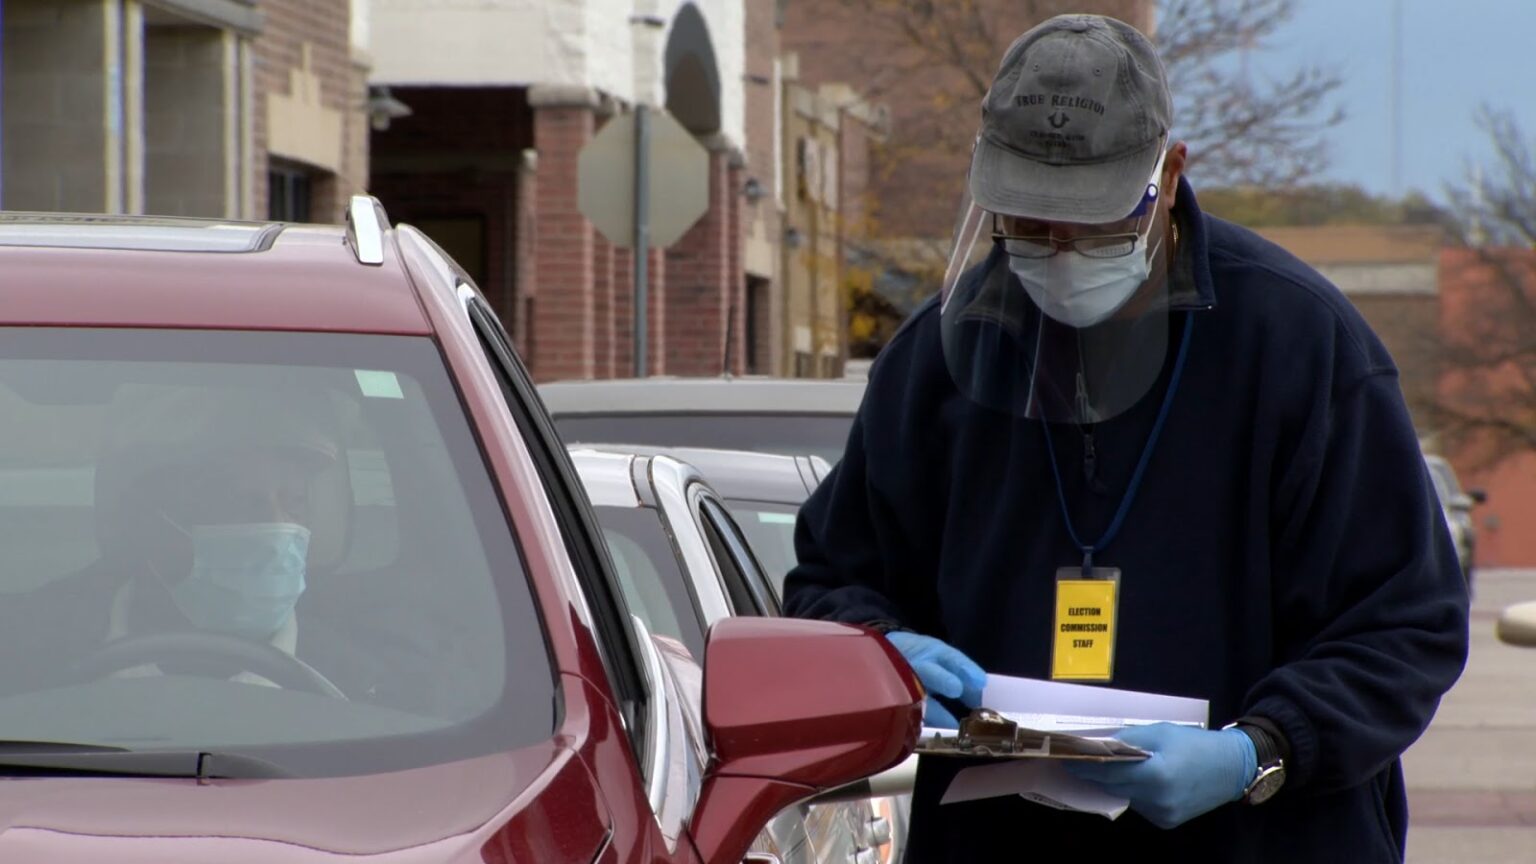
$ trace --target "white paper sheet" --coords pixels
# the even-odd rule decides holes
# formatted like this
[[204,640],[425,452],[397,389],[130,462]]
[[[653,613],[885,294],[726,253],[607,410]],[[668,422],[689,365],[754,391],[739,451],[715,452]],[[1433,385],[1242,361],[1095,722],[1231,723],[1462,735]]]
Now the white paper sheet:
[[957,773],[941,800],[941,804],[947,804],[1017,794],[1028,800],[1058,809],[1071,810],[1099,814],[1113,821],[1128,809],[1128,800],[1108,794],[1095,784],[1078,779],[1067,772],[1061,763],[1048,760],[1013,760],[967,768]]
[[1206,726],[1210,709],[1206,700],[1102,687],[989,674],[981,704],[1006,715],[1023,726],[1041,731],[1062,731],[1083,734],[1098,731],[1109,734],[1129,726],[1161,722]]

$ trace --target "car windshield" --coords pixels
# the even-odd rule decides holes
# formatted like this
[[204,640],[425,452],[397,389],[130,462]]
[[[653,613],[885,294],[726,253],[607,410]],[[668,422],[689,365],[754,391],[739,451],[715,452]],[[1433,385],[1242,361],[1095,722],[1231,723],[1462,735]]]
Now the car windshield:
[[854,415],[755,413],[690,413],[671,414],[589,414],[556,416],[555,422],[561,437],[568,442],[629,444],[672,447],[695,447],[742,450],[788,455],[818,455],[834,465],[842,457]]
[[778,598],[782,600],[785,577],[797,562],[794,541],[797,508],[790,505],[740,499],[732,499],[727,502],[733,515],[768,577]]
[[554,680],[538,616],[509,525],[439,353],[429,338],[339,334],[20,328],[0,332],[0,652],[0,737],[131,749],[240,752],[266,760],[292,776],[331,776],[397,770],[502,751],[549,737],[554,727]]
[[595,511],[609,549],[618,583],[631,613],[641,618],[651,633],[672,638],[682,643],[700,663],[704,655],[704,633],[693,597],[673,543],[658,511],[649,507],[595,506]]

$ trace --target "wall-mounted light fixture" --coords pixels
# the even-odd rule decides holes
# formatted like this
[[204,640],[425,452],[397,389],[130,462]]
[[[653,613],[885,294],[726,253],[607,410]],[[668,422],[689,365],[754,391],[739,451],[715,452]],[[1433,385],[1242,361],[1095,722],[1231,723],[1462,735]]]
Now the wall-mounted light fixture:
[[796,250],[800,248],[804,245],[804,235],[796,227],[787,227],[784,232],[783,236],[783,240],[786,247],[792,250]]
[[742,191],[744,197],[749,205],[756,205],[766,194],[763,186],[757,178],[753,177],[749,177],[746,181]]
[[413,112],[409,106],[392,96],[390,88],[386,86],[370,87],[367,108],[371,128],[375,131],[383,132],[389,129],[393,120],[411,116]]

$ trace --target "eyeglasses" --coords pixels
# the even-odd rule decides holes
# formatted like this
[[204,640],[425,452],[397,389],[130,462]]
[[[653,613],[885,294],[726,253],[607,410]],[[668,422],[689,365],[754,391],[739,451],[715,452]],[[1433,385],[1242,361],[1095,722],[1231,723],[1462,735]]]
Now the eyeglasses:
[[1128,256],[1134,252],[1150,231],[1152,218],[1155,214],[1154,206],[1159,196],[1162,171],[1166,154],[1165,149],[1155,164],[1143,197],[1126,219],[1136,218],[1135,230],[1057,239],[1050,234],[1048,229],[1041,234],[1011,234],[1002,230],[998,224],[998,214],[993,214],[993,240],[1003,244],[1005,250],[1010,256],[1028,259],[1042,259],[1054,256],[1062,249],[1069,249],[1086,257],[1098,259],[1110,259]]
[[1098,259],[1110,259],[1128,256],[1135,251],[1144,234],[1141,230],[1133,232],[1082,236],[1058,239],[1047,234],[1026,236],[1006,234],[996,227],[994,215],[993,239],[1002,243],[1006,252],[1015,258],[1040,259],[1052,257],[1062,249],[1069,249],[1086,257]]

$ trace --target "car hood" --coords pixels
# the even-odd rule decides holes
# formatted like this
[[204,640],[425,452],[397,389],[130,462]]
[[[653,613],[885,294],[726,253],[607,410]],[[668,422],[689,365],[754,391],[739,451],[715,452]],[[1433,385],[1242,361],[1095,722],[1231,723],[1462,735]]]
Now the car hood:
[[[510,753],[395,773],[326,779],[216,780],[200,785],[196,780],[119,778],[0,778],[0,861],[52,862],[109,861],[126,864],[319,862],[414,864],[482,861],[491,849],[519,861],[592,861],[607,840],[610,819],[588,770],[577,754],[552,741]],[[550,832],[550,824],[570,829]]]

